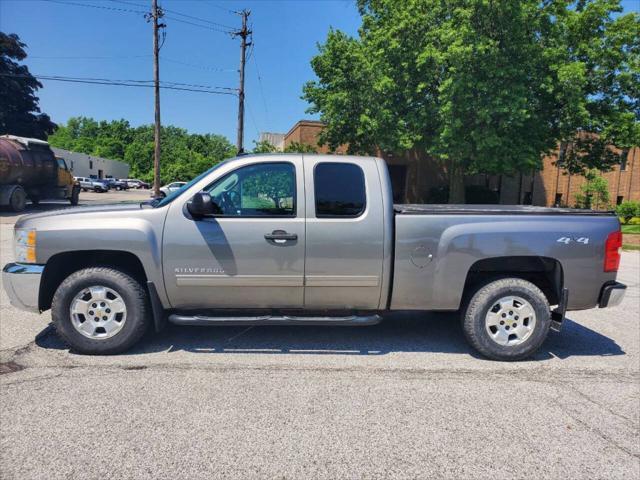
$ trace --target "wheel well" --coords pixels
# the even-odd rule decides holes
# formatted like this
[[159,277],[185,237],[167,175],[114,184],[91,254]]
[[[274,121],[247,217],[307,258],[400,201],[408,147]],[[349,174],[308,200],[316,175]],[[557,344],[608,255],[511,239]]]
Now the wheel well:
[[138,257],[130,252],[122,251],[98,250],[86,250],[60,253],[53,256],[47,261],[42,277],[39,294],[39,309],[43,311],[51,308],[51,304],[54,294],[58,287],[68,276],[77,271],[86,268],[100,266],[105,266],[123,271],[139,281],[142,285],[146,285],[147,278],[142,264]]
[[551,305],[557,305],[560,301],[563,285],[563,273],[561,263],[553,258],[537,256],[505,256],[503,257],[496,257],[480,260],[473,264],[468,272],[465,284],[465,292],[473,291],[478,286],[486,281],[488,277],[516,277],[529,281],[537,286],[545,295]]

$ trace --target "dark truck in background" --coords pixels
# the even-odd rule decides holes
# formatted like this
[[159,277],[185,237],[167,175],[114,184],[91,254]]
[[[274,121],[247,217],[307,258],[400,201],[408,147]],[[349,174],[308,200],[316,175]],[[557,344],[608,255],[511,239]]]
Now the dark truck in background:
[[379,322],[385,313],[399,310],[460,312],[466,339],[482,354],[492,359],[517,360],[531,356],[542,344],[551,328],[559,331],[566,311],[615,306],[622,301],[626,287],[616,281],[621,245],[620,223],[614,213],[518,206],[482,205],[393,205],[390,179],[385,162],[376,158],[297,154],[243,156],[220,163],[165,198],[139,204],[92,207],[24,216],[15,225],[15,262],[4,266],[3,282],[13,305],[36,312],[51,309],[55,329],[76,351],[93,354],[120,353],[136,343],[151,324],[159,331],[168,322],[180,325],[239,325],[284,324],[370,325]]
[[55,157],[47,142],[41,140],[7,135],[2,135],[0,139],[0,207],[8,207],[17,213],[25,209],[27,199],[36,204],[43,200],[69,200],[72,205],[78,205],[80,188],[69,169],[64,159]]

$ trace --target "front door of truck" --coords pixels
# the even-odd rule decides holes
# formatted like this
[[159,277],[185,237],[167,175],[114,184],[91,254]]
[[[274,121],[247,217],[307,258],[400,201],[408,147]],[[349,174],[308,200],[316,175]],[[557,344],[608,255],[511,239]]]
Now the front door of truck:
[[314,309],[319,308],[375,310],[379,308],[383,277],[384,243],[385,239],[383,198],[376,162],[372,160],[358,161],[344,160],[310,156],[305,158],[307,224],[306,229],[305,308]]
[[196,220],[190,217],[185,207],[187,198],[172,203],[165,223],[163,243],[163,264],[166,289],[173,308],[301,308],[303,304],[305,233],[305,205],[302,162],[298,156],[284,156],[268,162],[249,159],[233,162],[204,187],[220,210],[217,214]]

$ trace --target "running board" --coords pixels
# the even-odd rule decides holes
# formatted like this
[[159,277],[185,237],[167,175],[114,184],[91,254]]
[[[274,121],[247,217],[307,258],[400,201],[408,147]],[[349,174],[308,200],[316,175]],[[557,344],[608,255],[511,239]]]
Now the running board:
[[361,326],[374,325],[380,323],[382,319],[381,315],[358,316],[333,317],[327,316],[315,316],[311,317],[297,316],[249,316],[245,317],[189,315],[171,314],[168,318],[170,323],[178,325],[203,326],[225,325],[227,326],[250,325],[318,325]]

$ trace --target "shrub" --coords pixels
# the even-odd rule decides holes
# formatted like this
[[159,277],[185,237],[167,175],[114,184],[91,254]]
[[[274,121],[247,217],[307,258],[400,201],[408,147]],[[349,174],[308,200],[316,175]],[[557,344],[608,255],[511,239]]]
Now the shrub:
[[640,217],[640,202],[636,201],[625,201],[616,207],[616,211],[617,215],[623,219],[624,223],[628,223],[634,217]]

